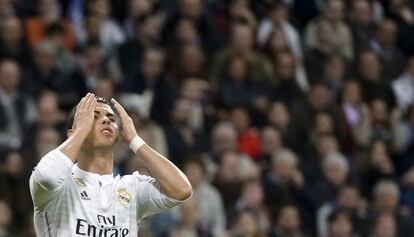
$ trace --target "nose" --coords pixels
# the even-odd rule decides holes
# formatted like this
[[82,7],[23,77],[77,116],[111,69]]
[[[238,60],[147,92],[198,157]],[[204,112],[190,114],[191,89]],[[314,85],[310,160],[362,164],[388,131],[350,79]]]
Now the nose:
[[105,124],[110,124],[110,120],[107,116],[103,116],[102,123]]

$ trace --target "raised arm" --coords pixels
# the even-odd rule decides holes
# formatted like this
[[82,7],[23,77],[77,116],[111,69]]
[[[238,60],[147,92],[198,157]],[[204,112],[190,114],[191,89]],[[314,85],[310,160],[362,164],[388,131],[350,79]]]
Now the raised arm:
[[55,197],[57,192],[60,190],[71,171],[72,167],[76,161],[83,143],[92,126],[94,118],[93,109],[96,103],[95,95],[89,94],[82,99],[77,108],[74,119],[74,125],[68,132],[69,137],[57,148],[45,155],[39,162],[35,168],[30,178],[30,189],[36,209],[37,208],[41,209],[50,200]]
[[84,96],[78,105],[74,116],[74,120],[72,128],[68,132],[68,137],[57,149],[59,150],[68,157],[75,163],[78,157],[82,146],[87,136],[91,130],[93,126],[94,118],[94,110],[96,106],[97,101],[94,94],[88,93],[85,97]]
[[146,166],[150,169],[151,173],[160,186],[161,190],[169,197],[178,200],[184,200],[191,196],[192,192],[192,188],[190,183],[184,173],[177,168],[173,163],[144,143],[141,138],[139,138],[132,120],[122,106],[114,99],[111,100],[116,110],[120,115],[122,126],[121,135],[123,140],[126,144],[130,144],[130,146],[137,155],[145,162]]

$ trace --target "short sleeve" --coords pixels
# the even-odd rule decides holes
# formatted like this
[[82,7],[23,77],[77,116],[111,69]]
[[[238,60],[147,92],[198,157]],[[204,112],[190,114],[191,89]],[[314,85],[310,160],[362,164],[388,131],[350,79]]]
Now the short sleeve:
[[137,191],[136,195],[137,199],[136,200],[137,204],[138,218],[142,219],[151,215],[159,213],[163,211],[174,207],[182,203],[184,201],[177,200],[169,197],[164,194],[160,189],[158,182],[153,178],[145,175],[141,175],[137,172],[134,172],[132,175],[136,183]]

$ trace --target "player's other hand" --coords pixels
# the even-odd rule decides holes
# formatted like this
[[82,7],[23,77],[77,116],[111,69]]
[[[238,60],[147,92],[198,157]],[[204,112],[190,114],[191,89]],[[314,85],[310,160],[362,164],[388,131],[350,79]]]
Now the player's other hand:
[[113,104],[120,117],[121,121],[121,134],[123,141],[127,144],[128,144],[138,135],[136,131],[135,127],[131,118],[127,113],[125,109],[114,99],[112,97],[111,101]]
[[89,93],[84,97],[83,97],[77,106],[74,118],[73,129],[73,131],[84,135],[87,136],[91,130],[93,126],[94,120],[94,112],[96,105],[97,101],[94,94],[90,93]]

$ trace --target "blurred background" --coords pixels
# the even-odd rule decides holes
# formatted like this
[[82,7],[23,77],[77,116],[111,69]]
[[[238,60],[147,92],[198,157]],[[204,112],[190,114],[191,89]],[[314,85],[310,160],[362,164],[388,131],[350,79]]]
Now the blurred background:
[[[414,236],[414,2],[410,0],[94,0],[0,0],[0,236],[34,236],[32,204],[27,181],[33,168],[42,156],[62,142],[66,136],[66,117],[71,108],[89,91],[108,98],[117,97],[130,113],[140,135],[149,144],[185,171],[194,189],[194,196],[179,208],[148,219],[141,223],[140,237],[395,237]],[[119,146],[115,162],[115,173],[123,175],[138,170],[144,174],[152,175],[124,144]]]

